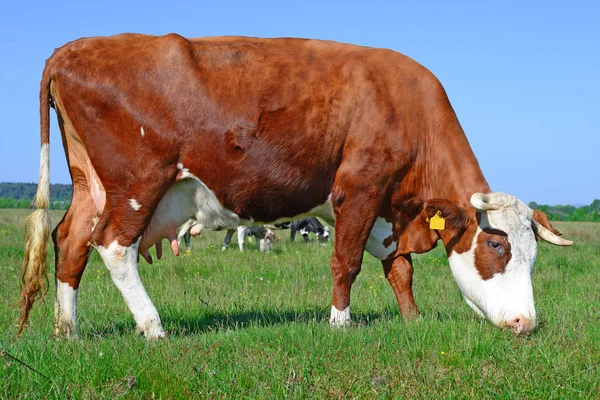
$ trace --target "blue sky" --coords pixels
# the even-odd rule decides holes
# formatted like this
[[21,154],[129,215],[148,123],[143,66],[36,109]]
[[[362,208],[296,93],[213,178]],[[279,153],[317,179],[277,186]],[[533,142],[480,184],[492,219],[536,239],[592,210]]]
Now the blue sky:
[[[0,136],[0,182],[37,182],[39,163],[39,83],[45,60],[58,47],[78,37],[134,32],[157,34],[176,32],[185,36],[243,35],[265,37],[289,36],[325,39],[393,49],[408,55],[433,71],[445,87],[485,175],[493,190],[513,194],[525,201],[552,204],[588,204],[600,195],[600,2],[506,1],[499,2],[419,1],[378,2],[330,1],[248,1],[189,2],[117,1],[86,2],[69,0],[56,2],[2,2],[0,17]],[[70,183],[59,132],[54,116],[51,131],[51,182]]]

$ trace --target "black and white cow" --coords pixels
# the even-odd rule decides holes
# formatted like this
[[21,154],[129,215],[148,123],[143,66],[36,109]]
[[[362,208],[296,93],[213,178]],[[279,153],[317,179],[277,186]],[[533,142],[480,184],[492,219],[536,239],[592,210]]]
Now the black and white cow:
[[306,242],[309,242],[309,233],[314,233],[318,238],[319,242],[326,242],[330,240],[330,236],[329,227],[324,227],[317,218],[313,217],[303,219],[294,221],[290,224],[291,234],[290,238],[293,242],[295,239],[296,233],[300,233]]

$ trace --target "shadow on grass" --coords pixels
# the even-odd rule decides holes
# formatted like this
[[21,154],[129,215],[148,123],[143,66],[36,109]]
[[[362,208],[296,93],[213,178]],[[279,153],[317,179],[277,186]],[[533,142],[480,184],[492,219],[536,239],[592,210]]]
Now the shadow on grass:
[[[162,322],[164,327],[170,336],[183,336],[214,332],[244,329],[250,327],[268,327],[293,323],[310,324],[329,324],[329,309],[314,307],[297,311],[288,309],[284,310],[271,309],[240,311],[228,313],[220,312],[208,312],[201,314],[196,313],[162,312]],[[125,322],[125,317],[121,320],[110,324],[102,328],[94,327],[91,332],[83,333],[87,336],[100,338],[113,335],[124,335],[133,333],[136,325],[132,322]],[[373,326],[384,320],[391,320],[397,318],[398,313],[391,310],[385,310],[381,312],[357,313],[352,315],[352,324],[356,326]]]

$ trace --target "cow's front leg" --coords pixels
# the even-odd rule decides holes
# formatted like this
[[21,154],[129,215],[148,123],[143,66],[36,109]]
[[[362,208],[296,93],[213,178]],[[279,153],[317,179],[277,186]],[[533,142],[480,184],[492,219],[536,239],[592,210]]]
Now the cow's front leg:
[[395,295],[403,317],[406,320],[416,319],[419,315],[419,311],[414,299],[412,291],[413,271],[412,261],[410,255],[402,255],[395,258],[382,261],[384,271],[385,275],[393,290]]
[[347,325],[350,321],[350,297],[351,287],[356,277],[360,273],[363,255],[367,240],[380,209],[383,189],[363,187],[337,187],[332,196],[332,201],[334,205],[336,236],[331,263],[331,268],[333,279],[333,294],[330,324],[335,327]]
[[305,243],[309,243],[310,241],[309,236],[309,232],[305,230],[301,230],[301,233],[303,238],[305,242]]
[[135,319],[138,333],[142,333],[148,338],[161,338],[166,336],[157,311],[146,292],[139,276],[137,259],[139,239],[134,243],[128,246],[124,246],[119,243],[119,240],[116,239],[106,247],[102,246],[95,246],[110,272],[113,281],[120,291]]
[[222,246],[222,251],[226,251],[228,246],[229,246],[231,239],[235,231],[234,229],[228,229],[226,235],[224,239],[223,248]]
[[244,244],[246,233],[246,227],[244,226],[239,226],[237,229],[238,239],[238,243],[239,249],[242,253],[244,249]]

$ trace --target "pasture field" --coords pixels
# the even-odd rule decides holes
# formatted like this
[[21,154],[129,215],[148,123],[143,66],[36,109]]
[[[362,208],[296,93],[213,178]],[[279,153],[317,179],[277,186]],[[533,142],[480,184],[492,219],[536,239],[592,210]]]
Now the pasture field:
[[[416,322],[404,323],[379,262],[367,254],[352,293],[352,327],[331,330],[328,323],[332,282],[329,266],[332,245],[288,241],[289,231],[276,231],[280,238],[271,254],[261,254],[251,243],[243,254],[237,250],[235,241],[227,252],[220,252],[224,232],[209,232],[192,241],[192,251],[177,258],[170,254],[151,266],[141,260],[140,272],[146,288],[158,309],[169,338],[150,342],[134,334],[134,320],[96,253],[92,254],[82,281],[79,300],[79,342],[52,339],[54,283],[52,263],[49,269],[51,286],[45,301],[34,306],[29,327],[21,339],[15,338],[16,309],[11,308],[19,293],[17,281],[23,255],[22,226],[27,210],[0,210],[0,347],[5,356],[0,358],[0,398],[12,399],[63,398],[82,399],[115,398],[428,398],[536,398],[545,399],[600,398],[600,223],[555,223],[575,244],[570,248],[560,248],[541,242],[533,278],[539,326],[530,337],[518,337],[477,318],[462,299],[450,273],[442,246],[415,258],[415,297],[423,316]],[[15,357],[37,370],[33,372],[5,354]],[[61,212],[51,212],[53,223],[59,222]]]

